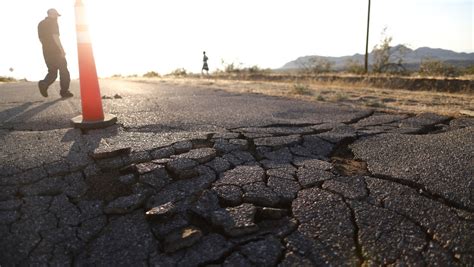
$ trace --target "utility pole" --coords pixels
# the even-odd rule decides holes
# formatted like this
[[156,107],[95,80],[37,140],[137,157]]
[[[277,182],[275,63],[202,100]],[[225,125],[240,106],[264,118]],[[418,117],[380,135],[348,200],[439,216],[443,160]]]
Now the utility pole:
[[370,16],[371,0],[368,0],[368,10],[367,27],[366,44],[365,62],[365,73],[368,73],[368,50],[369,34]]

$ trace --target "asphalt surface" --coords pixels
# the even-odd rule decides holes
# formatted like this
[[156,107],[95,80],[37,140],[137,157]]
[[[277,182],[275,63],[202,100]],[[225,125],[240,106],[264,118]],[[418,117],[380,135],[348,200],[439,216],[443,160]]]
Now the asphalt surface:
[[418,265],[465,266],[474,265],[474,163],[474,118],[453,118],[432,114],[388,114],[331,104],[314,103],[254,94],[237,94],[209,88],[196,88],[164,82],[153,83],[112,80],[100,80],[104,111],[118,116],[118,124],[103,130],[82,131],[71,127],[70,119],[81,114],[78,81],[72,81],[71,90],[77,96],[60,100],[56,83],[49,91],[49,98],[41,97],[34,82],[0,84],[0,265],[55,265],[260,266]]

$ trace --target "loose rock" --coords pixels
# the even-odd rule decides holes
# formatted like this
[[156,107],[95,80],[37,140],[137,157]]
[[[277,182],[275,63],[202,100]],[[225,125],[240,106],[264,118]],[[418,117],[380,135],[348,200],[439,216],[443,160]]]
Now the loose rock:
[[146,212],[146,214],[147,218],[152,219],[165,219],[171,217],[176,211],[176,206],[171,202],[169,202],[164,204],[157,207],[155,207]]
[[217,210],[212,213],[212,223],[217,226],[222,227],[227,235],[234,237],[243,235],[258,231],[258,226],[255,224],[254,219],[256,211],[256,207],[251,204],[245,203],[237,207]]
[[183,159],[188,159],[193,160],[201,164],[205,163],[215,158],[217,153],[215,149],[211,148],[202,148],[198,149],[195,149],[183,154],[176,156],[176,158]]
[[171,172],[175,174],[176,174],[179,179],[186,179],[191,178],[198,175],[198,171],[194,168],[199,164],[195,161],[190,159],[182,158],[178,158],[173,160],[166,164],[166,168]]

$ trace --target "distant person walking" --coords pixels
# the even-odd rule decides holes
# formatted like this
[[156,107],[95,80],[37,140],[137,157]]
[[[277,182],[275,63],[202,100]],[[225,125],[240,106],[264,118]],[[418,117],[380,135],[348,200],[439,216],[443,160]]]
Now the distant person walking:
[[60,34],[59,35],[58,17],[61,16],[56,9],[52,8],[47,11],[47,17],[38,24],[38,35],[42,45],[44,59],[48,69],[48,72],[44,79],[38,82],[38,86],[41,94],[44,97],[48,97],[47,91],[49,87],[57,78],[59,70],[60,80],[60,95],[64,98],[71,97],[74,95],[69,91],[70,81],[70,74],[67,67],[67,62],[65,57],[65,53],[59,38]]
[[207,58],[206,53],[204,50],[203,55],[203,64],[201,72],[203,75],[203,71],[205,70],[207,75],[209,75],[209,69],[207,61],[208,61],[208,56]]

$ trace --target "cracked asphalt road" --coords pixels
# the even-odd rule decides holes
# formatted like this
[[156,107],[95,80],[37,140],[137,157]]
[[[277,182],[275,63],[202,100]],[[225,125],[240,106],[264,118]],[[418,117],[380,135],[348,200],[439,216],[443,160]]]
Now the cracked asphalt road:
[[[341,106],[299,101],[253,94],[237,94],[215,89],[199,89],[169,84],[102,80],[101,86],[105,111],[118,115],[119,124],[107,129],[84,132],[70,128],[69,119],[80,114],[79,97],[60,101],[54,87],[50,91],[50,99],[41,98],[34,83],[0,84],[0,262],[2,266],[25,265],[56,265],[265,266],[413,265],[474,266],[474,183],[473,178],[474,118],[453,118],[432,114],[387,114]],[[72,83],[72,91],[79,96],[77,82]]]

